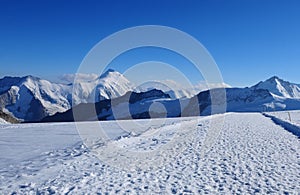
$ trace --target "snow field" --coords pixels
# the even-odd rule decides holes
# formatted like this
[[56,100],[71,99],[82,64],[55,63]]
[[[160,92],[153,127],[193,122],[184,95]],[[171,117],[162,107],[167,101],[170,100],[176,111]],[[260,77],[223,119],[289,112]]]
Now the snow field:
[[[150,132],[144,131],[134,136],[123,134],[126,138],[117,138],[116,141],[108,142],[123,146],[130,151],[151,151],[163,146],[164,141],[172,138],[172,132],[179,132],[181,140],[176,139],[176,143],[166,150],[164,154],[169,154],[168,158],[162,158],[159,166],[155,168],[147,167],[132,166],[130,170],[123,167],[118,167],[108,161],[101,160],[82,144],[73,123],[53,124],[14,125],[10,126],[4,125],[0,126],[1,161],[0,166],[0,193],[9,193],[69,193],[73,194],[84,193],[118,193],[137,194],[148,193],[180,194],[216,193],[227,194],[270,193],[281,194],[286,193],[297,194],[300,190],[300,143],[299,138],[274,123],[271,119],[257,113],[230,113],[225,115],[225,121],[215,142],[203,152],[203,148],[207,145],[205,141],[211,132],[213,123],[210,122],[211,118],[204,117],[200,119],[195,117],[184,121],[184,125],[178,125],[179,119],[170,119],[166,127],[158,127],[158,131]],[[111,127],[117,129],[116,122],[103,122],[107,130]],[[118,160],[124,158],[115,154],[112,159]],[[154,160],[160,157],[159,153],[152,155]],[[34,147],[39,148],[37,152],[29,153]],[[25,138],[17,134],[26,134]],[[27,154],[20,156],[21,152]],[[101,144],[97,147],[102,148]]]

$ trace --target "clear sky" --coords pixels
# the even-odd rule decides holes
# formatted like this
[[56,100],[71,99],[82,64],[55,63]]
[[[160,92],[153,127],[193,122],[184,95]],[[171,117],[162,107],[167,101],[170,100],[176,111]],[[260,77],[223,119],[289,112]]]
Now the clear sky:
[[[89,50],[99,41],[109,35],[122,29],[139,25],[163,25],[177,28],[195,37],[205,46],[214,58],[223,76],[225,82],[233,86],[247,86],[276,75],[292,82],[300,83],[299,71],[300,67],[300,1],[292,0],[198,0],[193,1],[189,0],[176,1],[172,0],[150,0],[146,1],[125,0],[115,1],[111,0],[89,1],[54,0],[34,1],[29,0],[23,1],[0,0],[0,78],[6,75],[21,76],[29,74],[45,78],[54,78],[66,73],[75,73],[82,60]],[[116,59],[119,65],[112,63],[118,71],[124,71],[133,63],[138,63],[144,60],[164,60],[173,55],[165,53],[167,57],[159,59],[156,51],[143,51],[137,51],[135,55],[128,54],[124,61]],[[178,69],[182,69],[193,82],[197,82],[200,78],[192,74],[193,70],[186,70],[186,66],[175,65]]]

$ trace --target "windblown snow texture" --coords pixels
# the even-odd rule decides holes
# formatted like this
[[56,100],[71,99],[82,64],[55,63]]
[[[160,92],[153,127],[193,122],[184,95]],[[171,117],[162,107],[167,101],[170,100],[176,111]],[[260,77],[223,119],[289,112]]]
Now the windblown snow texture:
[[[225,122],[217,139],[205,156],[201,157],[200,151],[204,146],[204,139],[211,127],[210,121],[212,117],[217,118],[224,115],[202,117],[186,118],[185,125],[180,127],[181,118],[171,119],[157,130],[146,134],[132,136],[121,129],[117,121],[101,122],[90,122],[84,124],[99,123],[116,144],[124,147],[129,151],[145,151],[149,151],[168,143],[174,131],[181,133],[181,139],[173,145],[159,168],[146,170],[140,169],[124,170],[99,159],[87,148],[83,144],[73,123],[30,124],[12,125],[0,125],[0,141],[1,145],[0,156],[0,193],[5,194],[27,194],[34,193],[51,194],[55,193],[60,194],[71,193],[75,194],[94,193],[149,194],[153,193],[170,194],[186,194],[190,193],[199,194],[253,194],[257,193],[264,194],[297,194],[300,190],[300,166],[299,162],[300,150],[300,143],[299,138],[275,123],[270,119],[259,113],[227,113],[225,117]],[[158,153],[151,157],[152,160],[162,156]],[[113,161],[117,161],[119,157],[115,155]],[[178,149],[184,150],[178,154]],[[121,121],[125,123],[135,121]],[[102,147],[100,142],[97,147]],[[164,119],[158,119],[163,123]]]

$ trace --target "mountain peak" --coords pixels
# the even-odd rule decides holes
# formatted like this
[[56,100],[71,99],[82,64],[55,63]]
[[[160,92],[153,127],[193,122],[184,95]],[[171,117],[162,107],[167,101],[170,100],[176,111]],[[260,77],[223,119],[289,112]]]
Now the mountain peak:
[[23,79],[26,80],[31,80],[36,81],[40,80],[40,78],[30,75],[26,75],[28,76],[24,76]]
[[113,73],[116,73],[121,74],[113,69],[109,69],[102,74],[101,75],[99,78],[102,79],[100,78],[104,78]]
[[274,76],[269,79],[269,80],[280,79],[278,76]]
[[265,81],[261,82],[251,88],[258,89],[265,89],[269,91],[273,94],[280,97],[285,98],[300,98],[300,88],[298,85],[285,81],[277,76],[274,76]]
[[274,76],[270,78],[265,81],[272,81],[270,82],[274,81],[272,82],[277,81],[281,81],[279,82],[285,81],[277,76]]
[[109,68],[106,72],[117,72],[113,69]]

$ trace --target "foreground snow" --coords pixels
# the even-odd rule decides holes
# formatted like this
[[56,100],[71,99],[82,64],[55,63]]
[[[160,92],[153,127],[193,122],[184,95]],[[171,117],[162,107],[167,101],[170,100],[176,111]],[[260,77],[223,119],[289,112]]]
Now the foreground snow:
[[[239,114],[234,113],[225,115],[225,122],[219,136],[211,149],[202,155],[206,135],[212,130],[218,131],[212,128],[211,117],[204,117],[180,119],[167,119],[164,126],[157,125],[154,129],[139,132],[135,135],[129,134],[121,129],[115,121],[100,123],[111,139],[116,140],[111,142],[131,150],[154,150],[172,139],[175,130],[179,130],[180,139],[168,152],[169,156],[161,163],[159,168],[142,169],[134,168],[130,170],[115,166],[106,161],[99,160],[94,154],[84,146],[73,123],[6,125],[0,125],[0,143],[1,147],[0,154],[0,192],[5,194],[14,192],[35,194],[40,192],[53,193],[79,193],[88,192],[93,193],[97,192],[120,193],[163,193],[167,194],[186,193],[244,193],[298,193],[300,189],[300,142],[298,137],[287,131],[280,126],[275,124],[272,120],[258,113],[246,114]],[[115,155],[111,157],[117,161],[119,157]],[[86,127],[93,126],[92,123],[86,123]],[[157,154],[153,159],[159,158],[161,154]],[[221,118],[222,114],[214,118]],[[147,123],[146,119],[140,123]]]

